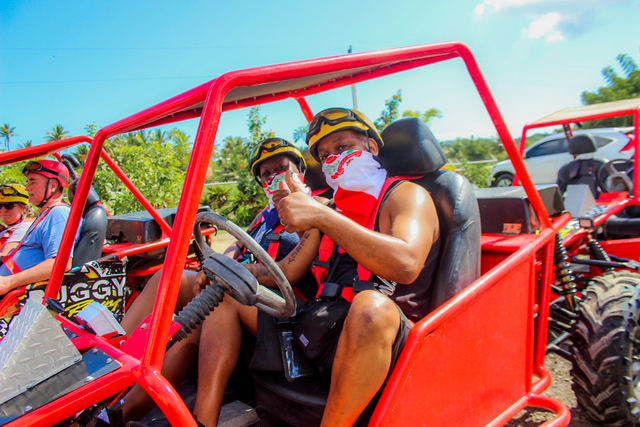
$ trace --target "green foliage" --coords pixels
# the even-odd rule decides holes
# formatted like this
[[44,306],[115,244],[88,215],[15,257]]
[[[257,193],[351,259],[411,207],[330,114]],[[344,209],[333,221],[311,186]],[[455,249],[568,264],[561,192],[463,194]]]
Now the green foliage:
[[459,170],[455,170],[466,178],[469,182],[479,188],[484,188],[489,186],[490,170],[491,167],[485,163],[481,163],[475,164],[470,163],[465,159],[461,164]]
[[401,89],[389,99],[385,100],[385,108],[381,113],[380,117],[375,120],[374,124],[380,133],[390,124],[397,120],[399,116],[399,111],[400,105],[402,101],[402,91]]
[[[398,120],[400,113],[400,105],[402,101],[402,91],[401,89],[389,99],[385,100],[385,108],[381,113],[380,117],[374,121],[374,124],[380,133],[390,124]],[[434,118],[442,118],[442,113],[437,108],[429,108],[423,114],[416,110],[406,110],[401,114],[402,118],[420,118],[426,125],[430,125]]]
[[431,108],[422,113],[416,110],[407,110],[402,113],[402,118],[418,118],[422,120],[426,125],[430,125],[434,118],[442,118],[442,113],[437,108]]
[[[640,97],[640,70],[637,65],[631,57],[624,54],[617,56],[617,60],[626,77],[620,77],[611,66],[604,68],[602,72],[607,85],[599,88],[593,92],[584,91],[581,96],[582,104],[587,105]],[[615,117],[614,118],[585,122],[582,127],[589,128],[628,126],[633,126],[633,116]]]
[[229,136],[223,140],[221,148],[215,147],[212,157],[212,172],[211,180],[215,182],[225,182],[236,181],[237,185],[235,191],[225,192],[217,186],[209,191],[201,201],[211,206],[212,210],[225,216],[242,226],[248,226],[253,219],[267,204],[267,199],[260,185],[255,181],[249,164],[251,149],[263,139],[275,137],[274,131],[263,131],[262,128],[266,122],[266,116],[260,116],[260,106],[251,107],[247,121],[249,134],[249,138],[235,137]]
[[293,135],[293,142],[296,143],[300,142],[305,143],[306,139],[306,136],[308,132],[308,125],[304,125],[299,127],[294,130]]
[[5,184],[11,183],[20,184],[26,185],[26,177],[22,174],[22,170],[25,165],[28,161],[24,161],[0,166],[0,183]]
[[[140,131],[110,138],[105,144],[105,149],[108,153],[155,208],[176,207],[183,187],[186,168],[182,166],[186,163],[185,158],[189,158],[191,149],[186,135],[181,131],[174,129],[168,132],[156,131],[148,132]],[[113,214],[119,214],[143,210],[142,206],[131,193],[104,162],[99,162],[93,185],[107,207]],[[79,157],[86,156],[87,146],[79,146],[74,153]]]
[[445,153],[450,161],[461,163],[467,161],[476,161],[492,159],[494,152],[498,153],[504,150],[500,141],[492,138],[474,138],[473,135],[470,139],[466,138],[456,138],[455,142],[447,146],[443,147]]

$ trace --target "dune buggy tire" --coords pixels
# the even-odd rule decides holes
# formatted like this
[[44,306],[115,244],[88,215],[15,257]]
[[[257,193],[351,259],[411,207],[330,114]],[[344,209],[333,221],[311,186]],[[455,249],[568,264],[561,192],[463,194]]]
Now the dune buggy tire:
[[584,300],[578,307],[578,319],[572,330],[572,386],[579,404],[595,421],[607,426],[640,426],[640,420],[640,328],[639,322],[640,312],[640,274],[623,271],[614,271],[592,279],[584,292]]

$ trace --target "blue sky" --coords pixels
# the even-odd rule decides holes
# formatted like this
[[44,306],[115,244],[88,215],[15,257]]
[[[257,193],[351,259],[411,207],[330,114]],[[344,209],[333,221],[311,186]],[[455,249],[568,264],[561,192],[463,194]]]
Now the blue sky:
[[[401,2],[379,1],[226,1],[56,1],[2,0],[0,11],[0,124],[9,123],[18,135],[11,142],[31,141],[42,144],[46,132],[59,123],[73,135],[83,134],[85,124],[107,125],[232,70],[346,53],[351,44],[355,52],[459,39],[470,47],[514,137],[519,135],[524,124],[561,108],[579,106],[581,92],[605,85],[600,70],[616,63],[617,54],[627,53],[640,63],[640,0],[409,0]],[[384,101],[402,87],[404,100],[401,109],[425,110],[432,107],[440,109],[444,117],[435,120],[431,128],[439,139],[496,135],[460,59],[357,85],[359,109],[374,120],[384,107]],[[269,127],[280,136],[290,139],[295,128],[306,123],[296,103],[291,100],[262,107]],[[224,113],[216,141],[228,136],[247,136],[246,110]],[[351,107],[351,91],[347,88],[307,99],[314,111],[337,105]],[[174,125],[194,137],[199,121],[192,120]]]

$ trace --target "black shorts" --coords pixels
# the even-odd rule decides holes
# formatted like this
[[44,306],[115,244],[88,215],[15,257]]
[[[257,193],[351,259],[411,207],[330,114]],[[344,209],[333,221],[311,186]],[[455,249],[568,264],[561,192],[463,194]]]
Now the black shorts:
[[[255,350],[251,359],[250,365],[250,369],[255,370],[278,371],[284,371],[284,368],[280,346],[278,332],[275,325],[274,318],[259,310],[258,319],[257,338]],[[312,359],[320,372],[329,371],[332,367],[339,339],[342,329],[343,322],[339,322],[339,329],[327,339],[322,342],[322,354]],[[399,356],[405,344],[412,325],[400,308],[396,304],[400,317],[400,324],[399,329],[392,347],[391,364],[389,372],[392,371]],[[302,311],[310,304],[298,300],[298,305]]]

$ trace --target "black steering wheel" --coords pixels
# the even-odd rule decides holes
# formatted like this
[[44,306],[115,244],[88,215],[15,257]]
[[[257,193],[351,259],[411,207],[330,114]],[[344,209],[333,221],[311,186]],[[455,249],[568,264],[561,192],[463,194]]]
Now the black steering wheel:
[[[254,305],[268,314],[280,318],[287,318],[292,316],[296,309],[296,301],[291,286],[282,271],[262,247],[239,227],[224,217],[211,212],[202,212],[197,215],[194,225],[194,239],[197,246],[204,256],[203,270],[210,280],[215,280],[225,285],[225,291],[243,305]],[[209,224],[226,231],[249,249],[269,272],[283,296],[281,296],[259,283],[247,270],[234,260],[225,255],[216,253],[206,243],[202,235],[200,225],[202,223]]]
[[607,192],[616,192],[627,191],[631,192],[633,190],[632,173],[634,164],[633,160],[623,159],[616,159],[608,162],[601,166],[597,173],[597,179],[598,183],[603,190]]

